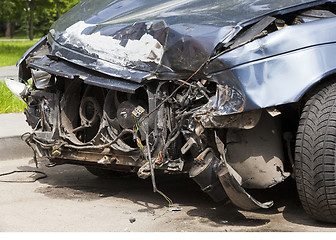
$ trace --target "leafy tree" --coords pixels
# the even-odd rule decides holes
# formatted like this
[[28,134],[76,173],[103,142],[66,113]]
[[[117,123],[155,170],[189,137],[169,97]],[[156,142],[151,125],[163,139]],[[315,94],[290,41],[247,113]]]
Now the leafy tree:
[[29,27],[29,39],[32,40],[33,40],[34,36],[34,31],[35,17],[37,17],[41,13],[43,9],[51,9],[52,7],[52,2],[49,0],[25,0],[27,12],[29,13],[28,17]]
[[28,28],[29,34],[28,34],[30,39],[34,39],[34,32],[43,33],[45,34],[48,30],[51,24],[67,11],[79,2],[81,0],[1,0],[0,23],[2,22],[5,26],[6,31],[6,37],[13,37],[14,24],[20,25],[22,30]]
[[52,24],[52,23],[69,10],[78,3],[81,1],[79,0],[50,0],[51,6],[50,8],[46,9],[40,9],[39,12],[43,12],[44,13],[39,15],[40,17],[44,17],[44,19],[39,19],[42,20],[38,22],[43,23],[43,26],[40,25],[40,30],[44,32],[47,32]]
[[13,37],[14,26],[13,25],[15,21],[15,19],[19,18],[19,7],[21,0],[2,0],[1,8],[2,6],[2,8],[0,12],[0,20],[4,21],[6,25],[6,29],[5,34],[6,37]]

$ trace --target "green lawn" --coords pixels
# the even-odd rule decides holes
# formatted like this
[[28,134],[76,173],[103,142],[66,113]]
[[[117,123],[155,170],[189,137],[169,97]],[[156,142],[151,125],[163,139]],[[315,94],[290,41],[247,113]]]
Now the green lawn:
[[[15,65],[16,63],[27,50],[37,42],[35,41],[16,41],[4,42],[0,41],[0,67]],[[5,113],[22,112],[26,106],[23,102],[18,99],[7,87],[4,81],[0,81],[0,114]],[[5,79],[0,79],[1,80]]]
[[[6,66],[15,65],[16,63],[21,57],[36,41],[0,41],[0,67]],[[0,82],[0,114],[3,113],[24,112],[23,111],[26,105],[15,96],[10,91],[7,87],[4,81],[1,81]],[[0,79],[1,80],[5,79]]]
[[21,57],[32,45],[36,43],[36,41],[9,41],[11,42],[4,41],[0,41],[0,67],[15,65],[16,63]]
[[[24,30],[16,29],[18,30],[15,30],[13,38],[11,38],[5,37],[3,33],[2,34],[0,37],[0,39],[26,39],[28,40],[27,32]],[[43,37],[44,36],[43,33],[37,33],[35,34],[34,35],[34,39],[39,39]]]
[[26,104],[19,100],[7,87],[4,81],[0,81],[0,114],[5,113],[23,112],[25,107],[26,107]]

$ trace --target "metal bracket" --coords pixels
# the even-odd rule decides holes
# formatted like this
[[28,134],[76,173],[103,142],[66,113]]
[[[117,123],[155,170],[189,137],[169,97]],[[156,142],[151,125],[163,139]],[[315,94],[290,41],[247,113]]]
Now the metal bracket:
[[189,149],[195,144],[197,144],[195,140],[193,140],[195,139],[191,137],[184,145],[181,149],[181,153],[184,154],[186,154]]
[[172,171],[182,171],[183,169],[184,163],[181,159],[181,158],[178,159],[169,161],[167,170]]

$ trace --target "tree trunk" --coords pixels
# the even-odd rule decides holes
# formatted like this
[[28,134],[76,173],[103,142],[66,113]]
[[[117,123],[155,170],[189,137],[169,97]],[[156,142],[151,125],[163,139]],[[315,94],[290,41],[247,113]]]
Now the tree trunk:
[[57,19],[60,18],[61,14],[60,9],[60,0],[56,0],[56,5],[57,15]]
[[13,22],[12,24],[11,20],[8,20],[6,24],[6,30],[5,37],[9,38],[13,38]]
[[26,4],[29,10],[29,20],[28,18],[29,24],[29,39],[32,40],[34,39],[34,16],[35,4],[35,0],[29,0],[31,1],[26,0]]
[[30,40],[33,40],[34,38],[34,16],[35,4],[35,0],[31,0],[30,3],[30,13],[29,28],[29,36]]

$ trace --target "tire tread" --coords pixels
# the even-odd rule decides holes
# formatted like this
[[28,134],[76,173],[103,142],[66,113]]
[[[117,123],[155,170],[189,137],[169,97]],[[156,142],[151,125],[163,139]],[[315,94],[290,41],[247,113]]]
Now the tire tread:
[[306,103],[302,112],[300,121],[298,127],[295,151],[295,169],[296,180],[299,197],[306,212],[314,218],[321,221],[332,222],[336,223],[336,167],[335,163],[336,153],[336,83],[322,84],[312,95]]

